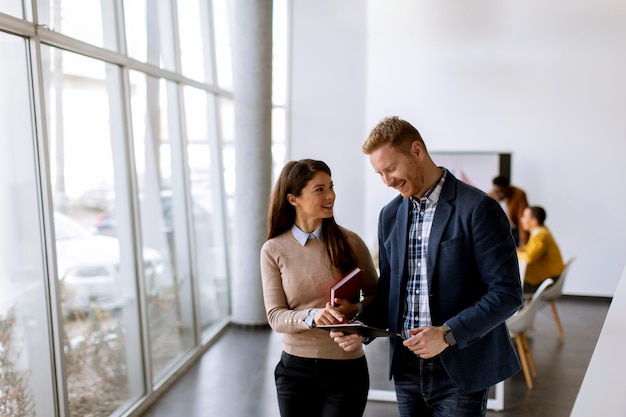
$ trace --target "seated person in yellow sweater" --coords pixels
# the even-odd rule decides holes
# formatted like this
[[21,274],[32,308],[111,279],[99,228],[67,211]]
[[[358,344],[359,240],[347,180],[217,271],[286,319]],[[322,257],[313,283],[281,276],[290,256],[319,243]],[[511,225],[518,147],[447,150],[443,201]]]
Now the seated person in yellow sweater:
[[564,269],[564,265],[559,248],[550,231],[544,224],[546,217],[546,212],[541,206],[532,206],[525,209],[520,222],[523,229],[529,232],[530,236],[528,242],[523,246],[517,249],[518,257],[520,261],[526,262],[526,272],[524,278],[524,293],[531,293],[547,278],[557,279]]

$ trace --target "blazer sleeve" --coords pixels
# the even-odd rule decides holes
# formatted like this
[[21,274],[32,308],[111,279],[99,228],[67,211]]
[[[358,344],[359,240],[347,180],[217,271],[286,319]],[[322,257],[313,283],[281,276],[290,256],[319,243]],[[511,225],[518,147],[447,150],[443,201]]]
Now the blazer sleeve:
[[[508,220],[495,200],[485,197],[473,209],[467,220],[471,223],[471,237],[462,244],[448,246],[440,252],[440,278],[445,285],[445,293],[440,293],[441,317],[453,330],[458,343],[458,347],[462,349],[479,339],[504,322],[522,305],[522,293],[517,256],[514,243],[509,231]],[[464,305],[457,312],[453,311]],[[456,278],[447,278],[456,275]],[[470,259],[467,254],[472,254]]]

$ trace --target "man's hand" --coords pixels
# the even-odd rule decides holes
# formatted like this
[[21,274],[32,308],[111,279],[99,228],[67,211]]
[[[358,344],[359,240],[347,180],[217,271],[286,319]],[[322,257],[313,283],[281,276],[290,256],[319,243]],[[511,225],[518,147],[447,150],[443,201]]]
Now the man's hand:
[[406,347],[419,357],[425,359],[430,359],[440,354],[448,345],[444,339],[444,331],[442,327],[425,326],[415,329],[410,329],[408,333],[412,336],[402,343]]

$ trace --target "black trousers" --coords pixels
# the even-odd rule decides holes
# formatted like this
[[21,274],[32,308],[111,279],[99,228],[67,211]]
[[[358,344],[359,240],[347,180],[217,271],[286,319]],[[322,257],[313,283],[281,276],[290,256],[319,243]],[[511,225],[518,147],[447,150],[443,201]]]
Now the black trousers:
[[369,387],[369,373],[365,356],[351,360],[336,360],[305,358],[295,356],[282,352],[281,359],[275,370],[275,379],[280,413],[282,417],[362,417],[365,408]]

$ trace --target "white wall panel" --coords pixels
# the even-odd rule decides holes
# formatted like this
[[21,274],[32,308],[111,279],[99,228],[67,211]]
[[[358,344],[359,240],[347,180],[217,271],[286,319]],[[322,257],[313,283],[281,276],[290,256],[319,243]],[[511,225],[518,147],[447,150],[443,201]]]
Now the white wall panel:
[[[540,1],[484,0],[472,2],[408,0],[330,1],[296,0],[294,4],[293,28],[292,143],[293,157],[313,156],[325,159],[335,171],[338,188],[337,218],[341,221],[349,214],[349,224],[369,241],[376,237],[376,222],[380,207],[395,193],[384,187],[359,149],[369,130],[383,117],[394,114],[415,123],[432,151],[491,151],[512,153],[512,182],[526,190],[531,204],[543,205],[548,213],[547,223],[560,243],[564,258],[578,257],[564,290],[567,294],[612,296],[626,257],[626,217],[621,213],[626,203],[622,179],[626,177],[626,137],[626,51],[622,44],[626,36],[626,5],[618,1]],[[347,180],[358,192],[353,195],[342,189]],[[367,14],[366,35],[357,17]],[[350,168],[346,172],[339,161],[350,161]],[[362,89],[362,77],[366,76],[366,87]],[[362,218],[357,214],[363,201]],[[343,179],[344,172],[352,177],[348,180]]]

